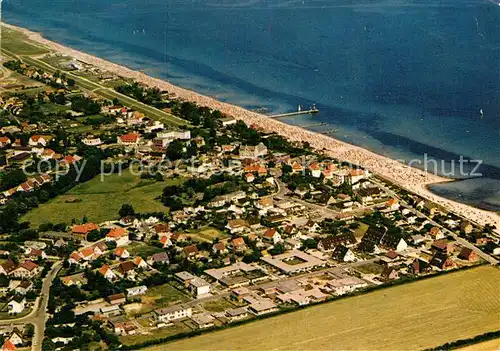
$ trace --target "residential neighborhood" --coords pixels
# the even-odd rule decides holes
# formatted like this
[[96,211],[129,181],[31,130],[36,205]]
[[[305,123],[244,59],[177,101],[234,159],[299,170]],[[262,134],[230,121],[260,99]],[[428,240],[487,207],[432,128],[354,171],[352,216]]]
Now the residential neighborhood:
[[[40,341],[49,349],[71,350],[93,341],[104,349],[151,342],[164,338],[213,329],[377,289],[382,286],[398,284],[485,264],[497,265],[500,258],[499,238],[492,226],[479,226],[356,165],[348,165],[302,143],[290,142],[276,133],[266,133],[222,113],[176,99],[168,93],[127,81],[116,86],[115,90],[126,96],[140,95],[143,103],[187,123],[173,126],[156,116],[141,112],[117,99],[109,99],[87,89],[79,89],[72,78],[58,72],[49,72],[14,59],[3,66],[43,85],[41,91],[2,92],[0,140],[1,204],[0,316],[14,321],[28,319],[46,305],[45,333]],[[13,327],[2,323],[3,349],[12,350],[31,345],[34,332],[31,323],[12,323]],[[105,201],[115,196],[106,180],[121,177],[123,171],[138,173],[135,185],[127,190],[125,180],[117,192],[130,196],[111,212]],[[154,210],[140,211],[131,192],[155,186],[147,201],[155,204]],[[66,211],[52,210],[46,215],[58,221],[37,217],[38,224],[26,220],[32,212],[44,210],[63,197]],[[95,181],[101,184],[98,192],[84,189]],[[96,79],[101,76],[88,67],[85,74]],[[86,204],[95,195],[102,195],[98,203]],[[106,213],[107,218],[97,217],[95,213]],[[44,296],[44,287],[51,291]]]

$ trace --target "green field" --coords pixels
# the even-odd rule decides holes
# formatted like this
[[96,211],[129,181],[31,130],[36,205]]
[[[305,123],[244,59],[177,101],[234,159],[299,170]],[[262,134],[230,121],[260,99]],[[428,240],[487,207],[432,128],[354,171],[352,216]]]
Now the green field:
[[165,251],[164,249],[149,245],[145,243],[139,242],[134,242],[127,246],[127,250],[129,251],[130,255],[135,256],[147,257],[159,252]]
[[185,235],[190,237],[194,240],[199,242],[203,241],[207,242],[212,243],[214,239],[218,238],[221,239],[228,237],[229,236],[215,228],[210,227],[206,227],[198,230],[186,233],[185,234]]
[[50,51],[42,47],[36,43],[32,42],[23,34],[17,31],[16,31],[2,27],[2,49],[6,49],[12,53],[19,55],[41,55]]
[[[31,222],[34,226],[45,222],[58,223],[71,223],[72,219],[81,220],[84,215],[89,221],[98,222],[117,219],[119,210],[124,203],[132,204],[136,212],[165,212],[169,210],[156,198],[160,196],[164,188],[168,185],[182,182],[178,179],[160,182],[141,180],[139,176],[133,174],[127,170],[121,176],[117,175],[105,176],[103,182],[99,176],[87,182],[78,185],[64,195],[59,196],[42,205],[26,214],[22,220]],[[76,199],[82,202],[67,203],[67,201]]]
[[226,310],[227,309],[231,309],[236,307],[232,302],[227,299],[223,298],[220,298],[222,299],[210,301],[203,304],[202,306],[206,311],[213,312],[222,312]]
[[412,350],[429,348],[459,339],[466,339],[486,332],[499,330],[500,300],[500,270],[491,266],[482,266],[477,268],[457,272],[377,291],[308,308],[291,313],[200,336],[142,349],[147,351],[174,350],[294,350],[302,349],[329,350],[333,349],[340,350]]

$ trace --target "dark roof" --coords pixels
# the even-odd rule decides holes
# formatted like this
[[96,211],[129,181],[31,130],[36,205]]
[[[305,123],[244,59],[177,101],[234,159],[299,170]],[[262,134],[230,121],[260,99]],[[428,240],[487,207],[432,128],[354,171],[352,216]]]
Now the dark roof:
[[183,250],[185,254],[189,256],[192,255],[198,254],[198,250],[195,244],[191,244],[193,245],[186,246]]
[[429,267],[429,263],[417,258],[417,260],[416,258],[412,264],[412,267],[411,267],[414,273],[420,273],[428,269]]
[[387,230],[385,227],[381,227],[369,226],[368,230],[363,237],[359,246],[357,247],[362,251],[369,252],[373,252],[376,245],[380,245],[381,244]]
[[9,161],[22,161],[28,159],[31,155],[31,154],[26,152],[22,152],[9,158]]
[[6,273],[10,273],[12,271],[16,268],[16,265],[12,260],[8,259],[2,265],[2,266]]
[[124,262],[120,263],[118,270],[123,274],[124,273],[128,273],[126,272],[133,271],[135,268],[135,266],[133,262],[131,261],[126,261],[128,262]]
[[488,241],[484,247],[485,251],[486,251],[491,254],[492,254],[495,249],[499,247],[499,245],[491,241]]
[[318,244],[318,246],[320,242],[321,244],[325,250],[330,250],[334,249],[337,245],[344,244],[355,244],[357,241],[353,233],[343,233],[345,234],[333,235],[329,236],[320,240]]
[[108,300],[111,301],[118,300],[126,298],[125,297],[124,293],[119,293],[117,294],[116,294],[108,296]]
[[341,245],[337,245],[339,246],[336,246],[332,254],[332,258],[336,259],[337,260],[343,260],[343,259],[349,250],[346,246]]
[[437,251],[435,254],[432,258],[430,262],[430,265],[435,266],[442,269],[443,268],[445,267],[446,262],[448,259],[449,258],[447,254],[442,252]]
[[151,260],[154,262],[168,262],[169,260],[168,254],[165,252],[158,252],[160,253],[156,253],[149,257],[149,260]]
[[463,247],[459,255],[458,256],[459,258],[468,260],[473,252],[473,250],[469,248],[465,247]]
[[362,197],[368,196],[379,195],[382,191],[380,188],[376,187],[371,187],[369,188],[362,188],[357,190],[356,193],[358,195]]

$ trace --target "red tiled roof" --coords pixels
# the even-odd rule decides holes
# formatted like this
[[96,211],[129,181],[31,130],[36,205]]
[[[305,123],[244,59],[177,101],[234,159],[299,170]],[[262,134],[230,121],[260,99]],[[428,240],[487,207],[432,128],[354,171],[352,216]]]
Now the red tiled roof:
[[98,272],[102,274],[103,276],[107,274],[105,273],[109,272],[107,271],[110,270],[109,266],[106,264],[104,265],[100,268],[99,268]]
[[87,234],[92,231],[94,230],[98,230],[99,228],[99,226],[94,223],[86,223],[84,224],[78,225],[74,225],[72,228],[72,232],[76,234]]
[[9,340],[7,340],[3,343],[2,347],[2,351],[12,351],[16,350],[16,346]]
[[70,258],[74,259],[72,260],[78,261],[82,258],[80,254],[77,252],[73,252],[70,256]]
[[119,137],[122,142],[131,143],[136,143],[138,140],[140,136],[140,134],[134,133],[128,133],[130,134],[125,134]]
[[192,244],[194,245],[185,246],[183,250],[186,255],[198,254],[198,250],[196,246],[196,245]]
[[264,235],[264,237],[268,238],[272,238],[275,234],[276,233],[276,229],[272,228],[268,228],[270,229],[267,229],[263,235]]
[[38,266],[37,264],[31,261],[25,261],[19,266],[29,271],[31,271],[37,268]]
[[115,249],[114,254],[115,256],[119,256],[120,257],[125,253],[126,249],[122,247],[119,247]]
[[111,238],[120,238],[128,235],[127,231],[123,228],[114,228],[110,230],[110,231],[106,236],[106,237]]
[[80,251],[80,254],[84,257],[88,257],[93,255],[94,253],[94,249],[92,247],[88,247],[83,249]]
[[232,240],[233,247],[234,245],[235,247],[245,245],[245,242],[243,238],[239,237],[240,238],[236,238]]

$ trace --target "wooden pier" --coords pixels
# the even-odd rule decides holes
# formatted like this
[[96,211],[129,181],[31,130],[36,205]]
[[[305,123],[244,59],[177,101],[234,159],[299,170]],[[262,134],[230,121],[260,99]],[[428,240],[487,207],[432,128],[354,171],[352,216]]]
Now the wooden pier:
[[282,118],[296,116],[310,114],[314,114],[319,113],[319,108],[318,110],[314,104],[313,107],[307,110],[302,110],[302,108],[299,104],[299,107],[297,111],[293,112],[268,116],[271,118]]

